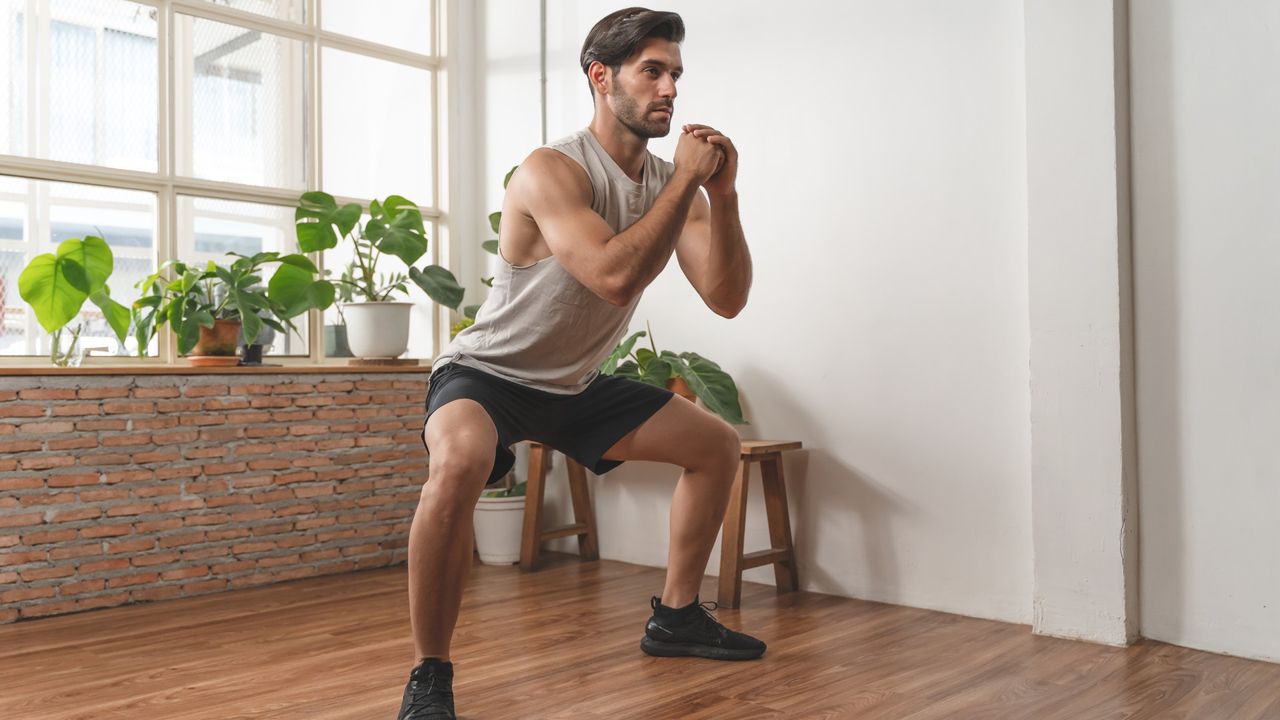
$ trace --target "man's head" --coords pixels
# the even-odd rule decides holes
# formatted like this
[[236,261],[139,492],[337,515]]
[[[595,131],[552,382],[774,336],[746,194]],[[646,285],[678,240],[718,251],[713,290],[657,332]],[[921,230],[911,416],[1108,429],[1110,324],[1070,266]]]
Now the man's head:
[[599,106],[598,91],[619,122],[643,138],[663,137],[669,133],[675,95],[675,82],[683,71],[679,46],[684,37],[684,24],[679,14],[634,7],[615,12],[600,20],[587,35],[580,56],[580,63]]

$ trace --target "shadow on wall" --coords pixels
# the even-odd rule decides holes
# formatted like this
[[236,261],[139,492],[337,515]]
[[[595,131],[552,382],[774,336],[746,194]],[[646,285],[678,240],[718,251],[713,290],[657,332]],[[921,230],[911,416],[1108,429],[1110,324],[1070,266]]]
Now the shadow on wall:
[[[810,409],[793,401],[794,395],[786,390],[786,379],[753,366],[734,373],[743,388],[755,388],[755,395],[742,391],[743,414],[754,424],[738,428],[744,439],[800,440],[806,449],[784,453],[784,466],[792,531],[803,590],[845,596],[882,598],[895,592],[899,582],[899,562],[891,531],[894,521],[917,511],[911,503],[836,454],[853,446],[842,437],[839,428],[825,427]],[[755,537],[767,537],[758,467],[753,469],[749,490],[748,543]],[[772,569],[759,567],[743,575],[746,580],[773,584]],[[755,413],[755,398],[768,407],[767,413]],[[747,552],[762,548],[746,547]]]

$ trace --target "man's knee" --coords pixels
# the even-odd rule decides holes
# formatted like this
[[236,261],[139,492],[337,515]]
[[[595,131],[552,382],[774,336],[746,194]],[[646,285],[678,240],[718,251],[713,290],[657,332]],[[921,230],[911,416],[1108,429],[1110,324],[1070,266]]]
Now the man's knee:
[[708,422],[706,430],[700,434],[703,440],[703,446],[699,454],[701,462],[709,469],[713,469],[723,474],[735,467],[740,457],[741,441],[737,431],[728,423],[718,418],[714,418]]
[[427,480],[422,489],[422,500],[436,499],[455,500],[462,502],[479,494],[487,481],[494,462],[494,448],[490,447],[482,449],[473,444],[445,442],[438,442],[430,454]]

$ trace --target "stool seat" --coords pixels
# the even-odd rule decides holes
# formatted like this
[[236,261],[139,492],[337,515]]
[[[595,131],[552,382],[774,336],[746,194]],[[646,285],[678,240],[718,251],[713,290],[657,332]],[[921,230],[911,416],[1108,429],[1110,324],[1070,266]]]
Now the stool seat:
[[547,462],[553,449],[541,443],[531,441],[526,489],[526,501],[523,525],[520,568],[526,571],[536,570],[540,557],[541,544],[548,540],[564,537],[577,536],[581,558],[595,561],[599,556],[595,518],[590,498],[585,469],[571,458],[565,455],[575,522],[556,528],[542,528]]
[[[792,540],[782,460],[783,452],[802,448],[802,442],[793,441],[743,440],[741,444],[740,461],[724,519],[717,603],[723,608],[737,608],[740,603],[743,570],[773,564],[777,588],[780,593],[799,589],[798,571]],[[747,492],[752,463],[760,463],[771,545],[768,549],[744,553],[744,544]]]

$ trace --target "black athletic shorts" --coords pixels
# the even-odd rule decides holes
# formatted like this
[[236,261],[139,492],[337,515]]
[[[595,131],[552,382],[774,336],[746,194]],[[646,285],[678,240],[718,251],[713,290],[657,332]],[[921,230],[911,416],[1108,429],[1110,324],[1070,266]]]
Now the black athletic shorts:
[[597,376],[582,393],[574,395],[555,394],[532,388],[450,361],[434,371],[430,377],[426,407],[428,420],[435,410],[456,399],[473,399],[486,410],[497,430],[498,438],[494,464],[487,483],[492,484],[504,477],[514,464],[515,457],[509,447],[522,440],[538,441],[560,451],[594,473],[602,474],[622,464],[602,457],[612,446],[651,417],[674,396],[670,391],[629,379],[606,375]]

